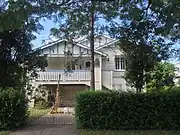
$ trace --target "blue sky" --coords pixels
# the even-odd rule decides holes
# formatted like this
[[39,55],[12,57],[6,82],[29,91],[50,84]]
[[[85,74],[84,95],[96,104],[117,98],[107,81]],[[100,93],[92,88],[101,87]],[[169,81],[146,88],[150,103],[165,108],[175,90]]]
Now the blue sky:
[[[44,30],[43,30],[38,34],[36,34],[37,38],[37,39],[32,41],[32,45],[33,44],[35,48],[41,46],[42,45],[42,41],[46,39],[48,39],[48,37],[50,33],[50,29],[54,27],[55,27],[59,26],[52,21],[54,20],[43,19],[45,20],[41,20],[40,22],[41,24],[44,28]],[[101,25],[106,24],[107,24],[104,19],[99,19],[97,23]]]
[[[33,41],[32,40],[33,48],[36,48],[42,45],[42,41],[48,39],[48,37],[50,33],[50,29],[54,27],[55,27],[59,26],[52,21],[54,20],[50,20],[46,19],[47,20],[42,20],[39,22],[43,25],[44,29],[45,30],[43,30],[38,34],[37,35],[37,39]],[[101,24],[105,24],[107,23],[103,20],[101,20],[97,23]],[[179,43],[178,43],[174,45],[177,46],[175,47],[179,48]],[[176,62],[176,60],[174,59],[172,59],[170,60]]]
[[48,39],[48,37],[50,33],[50,29],[57,26],[52,20],[51,20],[45,19],[47,20],[41,20],[40,22],[42,26],[43,24],[44,29],[45,30],[43,30],[38,34],[36,34],[37,38],[37,39],[32,41],[32,45],[33,44],[35,48],[41,46],[42,45],[42,41]]

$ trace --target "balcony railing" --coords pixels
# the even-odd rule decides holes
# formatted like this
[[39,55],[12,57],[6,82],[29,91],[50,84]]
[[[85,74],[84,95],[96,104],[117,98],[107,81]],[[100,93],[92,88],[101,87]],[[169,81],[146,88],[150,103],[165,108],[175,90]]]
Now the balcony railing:
[[65,73],[64,71],[58,70],[60,71],[56,71],[50,70],[52,71],[40,72],[38,74],[38,78],[35,80],[40,81],[58,81],[59,77],[59,74],[61,74],[61,76],[60,81],[64,82],[71,81],[90,81],[90,71],[86,70],[75,70],[71,72]]

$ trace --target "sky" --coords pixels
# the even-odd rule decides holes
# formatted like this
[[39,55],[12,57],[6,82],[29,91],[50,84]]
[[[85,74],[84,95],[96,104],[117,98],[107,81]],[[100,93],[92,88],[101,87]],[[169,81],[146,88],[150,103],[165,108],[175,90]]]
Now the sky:
[[33,40],[32,43],[34,48],[36,48],[42,45],[42,41],[45,40],[47,40],[50,33],[50,29],[54,27],[57,27],[57,23],[56,25],[52,20],[45,19],[47,20],[41,20],[40,22],[43,27],[44,27],[44,31],[43,29],[39,34],[34,34],[37,36],[36,40]]
[[[54,27],[55,27],[59,26],[53,22],[53,20],[44,19],[40,21],[41,25],[44,27],[44,31],[43,29],[39,34],[35,34],[37,37],[37,39],[32,41],[33,47],[36,48],[42,45],[42,41],[45,40],[47,40],[49,35],[50,35],[50,29]],[[98,24],[102,25],[103,24],[107,24],[104,19],[99,19],[98,22]]]
[[[41,20],[40,22],[44,28],[44,30],[43,30],[38,34],[36,34],[37,38],[37,39],[32,41],[33,47],[34,48],[36,48],[42,46],[42,42],[43,40],[47,40],[50,34],[50,29],[54,27],[55,27],[59,26],[52,21],[54,20],[50,20],[46,19],[47,20]],[[104,24],[107,23],[103,20],[100,20],[99,22],[100,24]],[[178,61],[174,59],[170,59],[170,61],[173,61],[171,62],[175,63]],[[179,43],[174,46],[177,46],[179,49]]]

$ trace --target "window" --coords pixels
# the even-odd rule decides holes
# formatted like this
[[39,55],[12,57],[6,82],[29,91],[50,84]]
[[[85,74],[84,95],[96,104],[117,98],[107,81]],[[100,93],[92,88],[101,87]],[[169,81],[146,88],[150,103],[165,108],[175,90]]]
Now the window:
[[91,63],[89,61],[85,63],[85,67],[86,69],[90,69]]
[[121,56],[115,56],[115,69],[118,70],[124,70],[125,68],[125,58]]

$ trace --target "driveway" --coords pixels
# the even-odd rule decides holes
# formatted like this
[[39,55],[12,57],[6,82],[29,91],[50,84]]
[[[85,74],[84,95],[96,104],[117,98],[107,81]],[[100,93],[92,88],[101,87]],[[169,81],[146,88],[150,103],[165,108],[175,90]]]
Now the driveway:
[[78,133],[76,129],[76,126],[74,125],[35,125],[37,126],[32,126],[22,130],[17,131],[9,135],[77,135]]
[[77,133],[76,127],[74,123],[74,119],[73,115],[69,114],[46,114],[37,120],[30,124],[32,125],[24,129],[16,131],[16,132],[9,134],[12,135],[76,135]]

